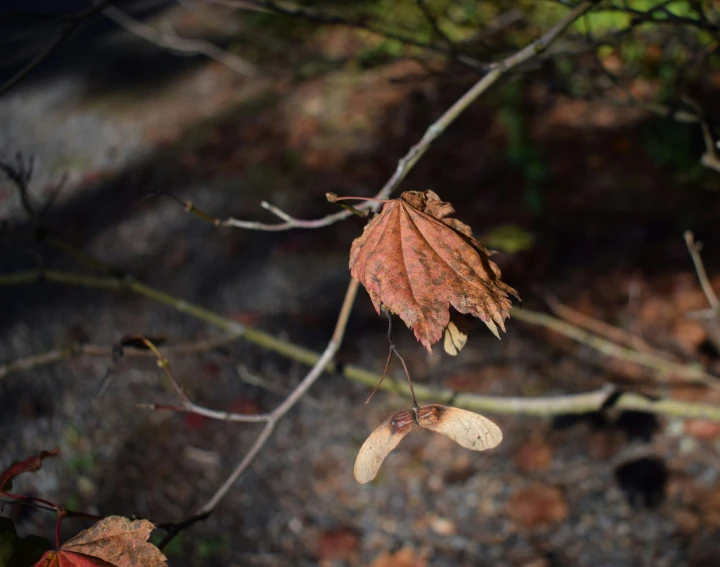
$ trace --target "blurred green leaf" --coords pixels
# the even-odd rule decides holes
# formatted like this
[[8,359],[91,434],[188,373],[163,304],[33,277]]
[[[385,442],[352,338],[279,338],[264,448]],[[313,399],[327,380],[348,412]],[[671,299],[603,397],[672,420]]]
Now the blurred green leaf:
[[529,250],[534,246],[534,235],[522,227],[515,225],[502,225],[492,229],[481,237],[479,240],[489,248],[511,254]]

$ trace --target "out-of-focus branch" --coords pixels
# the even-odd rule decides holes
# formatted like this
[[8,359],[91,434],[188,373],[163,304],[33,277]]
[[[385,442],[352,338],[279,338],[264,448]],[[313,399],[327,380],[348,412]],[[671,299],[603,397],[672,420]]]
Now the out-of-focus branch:
[[708,122],[704,119],[702,109],[697,102],[689,97],[684,96],[683,100],[694,108],[697,113],[702,130],[704,143],[706,149],[705,153],[701,156],[701,163],[706,167],[720,173],[720,157],[718,153],[717,143],[714,136],[711,128]]
[[[443,114],[437,121],[430,125],[421,139],[399,161],[395,171],[377,194],[375,199],[387,199],[411,171],[437,138],[481,95],[503,76],[545,51],[558,37],[568,27],[596,4],[596,0],[587,0],[578,4],[563,18],[542,36],[514,54],[490,66],[490,70]],[[289,220],[278,224],[268,224],[235,219],[219,220],[198,210],[190,203],[185,209],[219,226],[229,226],[253,230],[280,231],[295,228],[316,228],[323,227],[348,218],[353,212],[342,211],[314,220],[298,220],[286,215]],[[377,210],[380,206],[376,203],[368,202],[357,206],[358,210]],[[258,5],[272,10],[277,5],[273,2],[254,2]],[[227,0],[218,0],[224,4]]]
[[13,88],[43,62],[61,45],[72,36],[77,29],[87,20],[111,5],[114,0],[104,0],[77,13],[67,19],[68,22],[65,28],[55,40],[46,49],[41,52],[22,69],[18,72],[0,87],[0,96],[3,96]]
[[286,2],[276,2],[272,0],[204,0],[205,2],[227,6],[238,9],[262,10],[293,18],[300,19],[324,25],[337,26],[364,30],[401,43],[428,50],[448,56],[467,66],[477,70],[482,70],[486,68],[485,64],[466,55],[458,53],[446,47],[420,41],[411,37],[389,30],[379,28],[364,21],[349,20],[339,16],[328,14]]
[[109,6],[103,10],[103,15],[131,33],[153,44],[177,54],[188,55],[196,55],[201,54],[224,65],[243,76],[252,77],[258,74],[257,67],[233,53],[223,49],[212,43],[201,39],[192,39],[180,37],[175,32],[160,31],[147,24],[136,19],[114,6]]
[[525,309],[512,309],[511,317],[530,324],[542,326],[562,334],[576,341],[586,345],[608,356],[629,361],[656,371],[655,378],[661,381],[668,381],[674,378],[691,382],[700,383],[713,388],[720,388],[720,378],[708,373],[703,369],[670,361],[656,354],[645,352],[640,352],[615,343],[609,340],[547,314]]
[[[78,344],[67,348],[57,349],[17,359],[7,363],[0,364],[0,380],[13,373],[21,372],[77,357],[84,356],[109,358],[113,356],[114,347],[89,344]],[[240,338],[235,335],[226,335],[221,337],[184,344],[170,345],[163,350],[175,355],[187,355],[210,351],[230,344]],[[126,348],[123,352],[123,357],[150,357],[155,355],[145,350]]]
[[685,231],[684,238],[690,254],[701,286],[710,306],[714,309],[720,308],[720,303],[707,275],[700,253],[701,248],[701,244],[695,241],[692,231]]
[[[129,278],[96,277],[51,270],[36,270],[29,272],[0,275],[0,285],[18,285],[44,281],[117,290],[127,290],[160,302],[220,328],[235,336],[272,351],[282,356],[310,366],[317,364],[320,356],[312,351],[258,330],[246,327],[230,319]],[[672,362],[653,354],[640,352],[624,347],[549,315],[524,309],[513,309],[511,317],[528,323],[542,326],[561,333],[602,353],[647,367],[657,372],[656,378],[663,381],[672,377],[715,387],[719,378],[699,368]],[[349,379],[374,385],[380,377],[361,369],[346,365],[342,369],[342,374]],[[426,399],[442,392],[430,390]],[[327,371],[336,371],[334,365],[329,365]],[[55,362],[51,356],[45,363]],[[454,395],[448,391],[448,396]]]
[[[323,372],[329,368],[342,343],[349,316],[356,297],[359,283],[351,277],[343,303],[341,307],[333,334],[325,350],[317,359],[315,363],[305,377],[291,393],[271,412],[259,415],[252,415],[232,414],[246,419],[237,419],[233,421],[264,422],[265,426],[251,447],[224,482],[207,502],[191,518],[205,518],[213,511],[239,478],[250,466],[265,444],[270,438],[279,422],[302,398]],[[181,394],[182,390],[169,369],[166,361],[161,355],[158,361],[164,361],[163,367],[176,388]],[[161,543],[161,548],[168,544],[179,531],[173,530]],[[182,393],[183,406],[194,405]]]
[[706,271],[704,265],[700,252],[701,248],[701,243],[695,241],[692,231],[685,231],[684,235],[685,241],[696,271],[700,285],[710,305],[713,316],[706,318],[707,323],[713,343],[720,349],[720,302],[712,286]]

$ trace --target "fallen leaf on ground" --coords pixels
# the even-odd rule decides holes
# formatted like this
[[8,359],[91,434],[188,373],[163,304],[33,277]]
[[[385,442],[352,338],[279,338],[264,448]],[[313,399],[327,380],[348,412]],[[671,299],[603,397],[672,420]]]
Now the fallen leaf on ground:
[[515,524],[528,528],[561,522],[568,517],[568,507],[562,492],[556,487],[541,484],[537,484],[515,493],[511,498],[508,505],[508,513]]
[[481,415],[457,408],[435,404],[431,404],[420,408],[395,412],[370,435],[359,451],[354,468],[354,476],[359,483],[366,483],[374,479],[385,458],[416,425],[445,435],[464,447],[476,451],[481,451],[496,447],[502,440],[502,432],[496,424]]
[[700,439],[711,439],[720,436],[720,423],[714,421],[703,419],[686,419],[684,426],[684,430],[686,434]]
[[521,446],[514,457],[515,465],[521,470],[525,472],[530,472],[547,469],[551,463],[553,454],[551,446],[544,439],[536,438],[529,441]]
[[46,552],[34,567],[162,567],[166,566],[166,558],[157,547],[147,541],[155,525],[146,520],[131,520],[118,516],[108,516],[66,542],[57,550]]
[[12,463],[4,472],[0,473],[0,491],[4,490],[13,478],[23,473],[36,471],[41,468],[43,459],[58,455],[60,450],[55,449],[50,451],[43,451],[26,459]]
[[321,532],[318,545],[318,557],[321,562],[331,562],[339,560],[351,561],[357,554],[359,547],[359,539],[357,534],[352,530],[345,528],[332,529]]
[[508,317],[511,306],[510,294],[518,298],[516,291],[501,281],[498,266],[489,259],[491,252],[473,238],[470,227],[449,216],[455,212],[451,204],[442,201],[433,191],[420,192],[410,191],[385,204],[380,214],[367,224],[362,235],[353,241],[349,262],[351,274],[366,288],[379,314],[383,306],[400,317],[430,353],[433,344],[439,341],[450,319],[449,308],[451,304],[458,312],[481,319],[499,339],[498,327],[504,331],[504,320]]
[[427,558],[425,554],[417,554],[412,548],[405,547],[393,553],[384,552],[373,561],[370,567],[427,567]]

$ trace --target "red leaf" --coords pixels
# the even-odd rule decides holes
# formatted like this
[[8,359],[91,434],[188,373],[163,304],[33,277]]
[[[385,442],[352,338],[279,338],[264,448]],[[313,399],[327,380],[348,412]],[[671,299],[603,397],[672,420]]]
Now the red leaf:
[[166,559],[159,549],[146,541],[154,528],[153,524],[146,520],[131,521],[125,517],[111,516],[101,520],[65,543],[60,549],[46,552],[33,567],[166,567]]
[[23,473],[36,471],[41,468],[43,459],[47,457],[55,456],[59,454],[58,448],[50,451],[44,451],[26,459],[14,463],[7,469],[0,474],[0,491],[2,491],[9,482],[16,476]]
[[481,319],[499,339],[498,327],[504,331],[504,319],[508,318],[511,305],[509,295],[517,296],[516,291],[501,281],[498,266],[489,260],[491,252],[473,238],[471,228],[456,219],[448,218],[455,212],[451,204],[443,202],[433,191],[420,192],[410,191],[385,204],[381,213],[368,223],[362,235],[353,242],[350,253],[350,272],[366,288],[378,312],[384,307],[399,315],[429,352],[433,344],[440,340],[450,319],[450,304],[459,312]]

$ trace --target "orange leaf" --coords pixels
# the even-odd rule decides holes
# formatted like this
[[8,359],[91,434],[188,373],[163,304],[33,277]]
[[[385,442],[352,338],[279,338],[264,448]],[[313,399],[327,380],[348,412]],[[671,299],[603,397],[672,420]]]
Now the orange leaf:
[[427,567],[427,556],[423,553],[419,554],[409,547],[404,547],[396,552],[392,553],[385,552],[375,559],[370,567]]
[[58,448],[50,451],[43,451],[24,460],[15,462],[7,469],[0,474],[0,491],[2,491],[9,482],[16,476],[23,473],[36,471],[41,468],[43,459],[47,457],[56,456],[59,452]]
[[443,202],[433,191],[418,192],[410,191],[385,204],[380,214],[367,224],[362,235],[353,242],[350,253],[350,272],[367,290],[379,314],[383,306],[400,317],[430,353],[433,344],[439,341],[450,319],[449,306],[453,306],[458,312],[480,318],[499,339],[498,327],[504,331],[504,319],[508,318],[511,305],[509,294],[517,296],[516,291],[501,281],[498,266],[489,260],[491,252],[473,238],[471,228],[456,219],[448,218],[455,212],[451,204]]
[[133,567],[142,565],[144,567],[166,567],[166,559],[159,549],[146,541],[154,528],[152,523],[146,520],[133,521],[119,516],[110,516],[98,522],[68,541],[59,550],[46,552],[34,567]]

